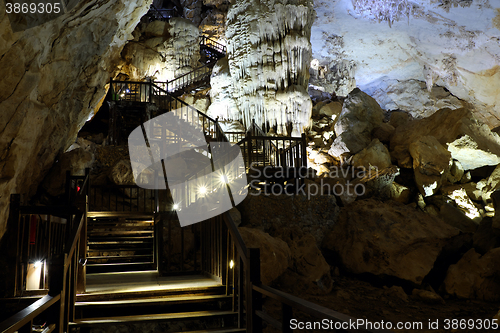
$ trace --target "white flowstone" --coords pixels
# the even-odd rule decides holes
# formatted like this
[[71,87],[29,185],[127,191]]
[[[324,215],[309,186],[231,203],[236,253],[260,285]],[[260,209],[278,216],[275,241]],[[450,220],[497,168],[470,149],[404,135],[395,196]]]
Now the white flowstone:
[[[169,81],[186,73],[191,71],[195,68],[200,66],[199,62],[200,54],[199,42],[200,32],[199,28],[190,21],[186,19],[177,17],[172,17],[168,22],[160,21],[154,21],[150,23],[145,27],[144,32],[138,41],[131,42],[126,45],[122,53],[124,64],[121,65],[122,71],[129,75],[132,80],[141,80],[148,77],[154,78],[157,81]],[[139,25],[135,30],[140,30]]]
[[312,102],[308,94],[309,68],[311,58],[310,31],[314,15],[313,4],[311,0],[292,1],[284,0],[265,2],[250,0],[232,2],[227,15],[226,28],[227,48],[230,72],[233,88],[232,96],[238,106],[239,118],[248,126],[254,118],[258,125],[267,123],[271,126],[277,125],[277,133],[287,133],[287,125],[293,125],[292,134],[296,135],[304,131],[309,125],[312,107]]
[[[477,109],[474,115],[493,129],[500,125],[500,57],[500,45],[497,41],[500,37],[500,23],[498,11],[498,1],[437,1],[419,0],[405,1],[412,4],[414,10],[409,19],[404,15],[390,27],[387,21],[378,22],[377,17],[368,15],[373,8],[380,4],[396,4],[403,1],[370,0],[366,1],[370,6],[367,11],[356,11],[351,0],[333,0],[329,1],[314,1],[317,16],[312,28],[311,40],[313,56],[324,69],[322,74],[325,78],[325,90],[331,92],[336,85],[342,85],[341,79],[333,74],[340,68],[345,68],[345,63],[352,64],[355,69],[343,76],[369,94],[379,89],[384,89],[396,80],[400,81],[415,80],[426,82],[430,89],[434,84],[445,88],[458,98],[474,104]],[[430,104],[424,108],[430,111],[433,106],[433,100],[429,100]],[[386,105],[382,100],[378,100],[382,105]],[[318,79],[317,86],[322,84]]]

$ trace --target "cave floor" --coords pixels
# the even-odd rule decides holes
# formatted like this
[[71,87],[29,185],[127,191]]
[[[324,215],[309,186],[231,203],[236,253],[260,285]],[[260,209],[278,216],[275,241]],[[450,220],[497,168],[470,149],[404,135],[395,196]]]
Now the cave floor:
[[[500,309],[500,303],[492,303],[475,300],[463,300],[450,297],[444,300],[444,304],[440,303],[433,304],[417,299],[408,294],[407,300],[399,293],[388,287],[377,287],[366,281],[360,280],[354,277],[340,276],[334,276],[335,285],[332,291],[326,295],[313,295],[295,290],[281,288],[278,284],[276,288],[315,303],[353,317],[366,319],[372,322],[389,321],[393,323],[402,322],[421,322],[424,329],[412,330],[397,330],[393,328],[394,332],[430,332],[434,333],[441,332],[499,332],[499,330],[473,329],[460,329],[456,330],[444,329],[445,319],[474,319],[491,320]],[[275,318],[281,318],[281,305],[273,300],[267,299],[264,302],[264,310],[270,313]],[[294,311],[293,317],[302,322],[318,320],[300,312]],[[429,319],[433,322],[439,319],[439,329],[429,329]],[[264,331],[270,333],[279,332],[269,327]],[[312,332],[316,330],[300,330],[300,332]]]

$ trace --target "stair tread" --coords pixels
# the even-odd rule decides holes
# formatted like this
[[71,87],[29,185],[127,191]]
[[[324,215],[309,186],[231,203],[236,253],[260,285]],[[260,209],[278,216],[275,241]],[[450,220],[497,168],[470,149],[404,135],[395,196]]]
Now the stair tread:
[[125,322],[131,322],[154,321],[161,320],[182,319],[193,318],[222,316],[235,315],[238,313],[231,311],[195,311],[193,312],[165,313],[166,314],[153,314],[141,315],[117,317],[99,318],[91,318],[76,320],[70,324],[73,325],[86,325],[107,324]]
[[150,257],[154,255],[151,253],[149,254],[135,254],[131,255],[115,256],[87,256],[86,258],[87,260],[100,259],[116,259],[142,257]]
[[88,218],[102,218],[106,217],[108,218],[117,217],[121,217],[140,218],[144,218],[149,220],[153,220],[153,213],[140,212],[130,211],[90,211],[86,214]]
[[207,301],[214,300],[218,300],[231,299],[233,296],[219,295],[199,295],[197,296],[174,296],[160,297],[140,298],[120,300],[91,301],[79,301],[75,302],[75,306],[79,307],[92,306],[106,306],[129,305],[137,305],[154,304],[167,303],[188,302]]
[[86,266],[94,267],[111,266],[117,266],[124,265],[122,266],[135,265],[141,265],[154,264],[154,262],[130,262],[128,263],[95,263],[87,264]]
[[[98,252],[109,251],[115,252],[134,251],[150,251],[153,249],[150,247],[133,247],[121,248],[117,248],[111,249],[107,247],[108,248],[103,249],[89,248],[87,252]],[[109,244],[112,245],[123,245],[121,244]]]
[[119,235],[127,235],[142,234],[140,235],[147,234],[151,234],[155,232],[152,230],[138,230],[130,231],[114,230],[98,231],[94,230],[90,230],[88,233],[89,237],[94,236],[92,237],[99,236],[104,234],[106,235],[110,234]]

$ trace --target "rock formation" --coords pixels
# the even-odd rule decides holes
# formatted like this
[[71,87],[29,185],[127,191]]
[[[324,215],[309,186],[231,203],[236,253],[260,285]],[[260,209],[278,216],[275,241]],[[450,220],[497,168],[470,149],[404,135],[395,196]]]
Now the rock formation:
[[445,244],[454,236],[458,235],[459,230],[447,225],[437,218],[433,218],[417,209],[408,206],[387,204],[373,200],[365,201],[358,201],[342,209],[338,223],[333,226],[331,233],[323,240],[323,247],[335,251],[338,255],[343,265],[350,271],[358,274],[363,273],[370,273],[376,275],[391,275],[420,285],[424,278],[432,269],[437,258]]
[[[239,114],[235,120],[243,119],[248,126],[254,118],[257,124],[267,124],[272,127],[277,125],[277,133],[286,134],[292,126],[295,136],[309,126],[312,104],[307,90],[311,52],[310,39],[310,30],[313,20],[312,0],[294,1],[278,1],[260,2],[249,0],[233,3],[229,9],[226,24],[226,31],[229,71],[232,89],[232,98],[236,101],[237,111],[229,111],[230,115]],[[218,110],[209,110],[213,116]]]
[[[4,10],[0,11],[0,66],[2,73],[0,84],[0,196],[0,236],[5,232],[9,199],[11,192],[32,195],[57,155],[65,151],[75,140],[79,130],[92,115],[106,93],[105,85],[112,75],[121,50],[128,39],[132,39],[131,33],[149,7],[151,0],[127,1],[95,1],[88,0],[80,2],[70,11],[50,21],[23,31],[13,32]],[[5,9],[5,2],[0,0],[0,7]]]
[[119,66],[122,73],[127,74],[131,80],[142,80],[146,78],[154,78],[155,81],[168,81],[180,76],[192,70],[200,65],[198,61],[200,57],[199,40],[200,32],[196,25],[184,18],[174,17],[167,22],[161,21],[155,21],[139,25],[135,30],[136,40],[127,43],[122,52],[122,56],[124,63]]
[[[335,92],[339,96],[346,96],[356,85],[378,101],[384,109],[391,98],[395,103],[389,103],[388,109],[396,108],[411,112],[425,112],[425,116],[447,105],[437,106],[441,104],[455,104],[454,98],[434,98],[443,94],[431,87],[436,86],[444,87],[455,96],[474,105],[476,117],[491,128],[499,126],[500,53],[498,41],[500,37],[500,26],[498,18],[498,1],[426,1],[422,0],[408,1],[363,0],[343,1],[336,0],[329,2],[314,2],[317,17],[312,26],[311,41],[315,66],[312,85],[329,93]],[[431,91],[428,99],[422,91],[410,98],[410,92],[417,92],[417,86],[407,80],[417,80]],[[386,91],[391,94],[406,95],[414,106],[398,98],[393,98],[376,91]],[[414,107],[423,102],[425,107],[418,111]],[[386,22],[393,20],[391,26]],[[340,70],[343,75],[336,75]]]

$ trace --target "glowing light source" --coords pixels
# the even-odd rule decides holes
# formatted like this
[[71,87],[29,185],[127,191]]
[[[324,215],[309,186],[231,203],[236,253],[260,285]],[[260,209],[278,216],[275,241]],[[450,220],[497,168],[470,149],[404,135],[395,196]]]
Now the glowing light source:
[[38,260],[40,261],[36,261],[34,264],[34,267],[35,269],[41,267],[42,263],[42,261]]
[[205,194],[207,192],[207,188],[205,186],[201,186],[198,191],[199,191],[200,194]]
[[229,183],[228,178],[226,175],[222,174],[220,177],[220,181],[223,183]]
[[174,210],[178,210],[179,206],[178,204],[174,204],[173,207]]
[[234,261],[232,260],[230,260],[229,266],[231,270],[234,266]]

